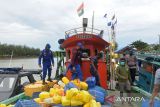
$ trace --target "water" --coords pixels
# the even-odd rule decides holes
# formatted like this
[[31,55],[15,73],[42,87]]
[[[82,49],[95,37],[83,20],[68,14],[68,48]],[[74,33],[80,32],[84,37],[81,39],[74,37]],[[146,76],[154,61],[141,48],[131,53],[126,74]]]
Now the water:
[[10,59],[1,59],[0,62],[0,67],[9,67],[9,63],[10,65],[10,67],[22,67],[22,65],[24,69],[38,69],[39,68],[38,65],[38,59],[36,58],[23,58],[21,59],[14,59],[11,61],[11,65],[10,63]]
[[[24,69],[43,69],[39,67],[38,64],[38,58],[20,58],[18,59],[12,59],[11,63],[10,63],[10,59],[0,59],[0,67],[9,67],[10,64],[10,68],[11,67],[22,67],[22,65]],[[55,74],[57,66],[57,62],[56,61],[58,60],[54,59],[55,63],[54,65],[56,66],[52,67],[52,79],[55,75]],[[37,76],[36,77],[37,79]]]

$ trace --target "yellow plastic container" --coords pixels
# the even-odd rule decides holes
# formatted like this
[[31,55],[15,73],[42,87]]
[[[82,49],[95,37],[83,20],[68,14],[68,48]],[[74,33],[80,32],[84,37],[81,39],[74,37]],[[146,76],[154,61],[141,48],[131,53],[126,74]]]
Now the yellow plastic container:
[[62,104],[62,106],[70,106],[71,102],[71,100],[67,99],[64,95],[61,100]]
[[62,88],[60,85],[56,84],[54,84],[53,88],[58,88],[58,89]]
[[56,95],[51,99],[53,99],[53,103],[56,104],[60,104],[61,102],[62,97],[58,95]]
[[0,107],[8,107],[4,104],[0,104]]
[[39,98],[43,101],[45,99],[50,98],[50,96],[49,92],[44,92],[46,91],[42,92],[39,94]]
[[89,93],[90,92],[86,91],[82,90],[81,93],[83,96],[83,102],[86,103],[90,102],[93,98],[92,97]]
[[94,100],[91,100],[90,102],[90,106],[93,107],[98,107],[97,104],[98,103]]
[[62,79],[63,83],[68,84],[70,82],[68,78],[67,77],[63,77]]
[[64,96],[65,94],[64,89],[59,89],[58,92],[59,97],[60,96]]
[[90,102],[89,102],[85,104],[84,103],[83,107],[91,107],[90,104]]
[[28,84],[30,85],[26,85],[24,88],[25,95],[28,96],[32,97],[33,93],[36,92],[48,91],[49,87],[48,89],[48,85],[36,84]]
[[[57,80],[52,80],[52,82],[48,81],[45,81],[50,88],[52,88],[54,85],[55,84],[57,83]],[[42,84],[44,82],[40,81],[36,81],[35,84]]]
[[13,107],[15,106],[11,104],[6,107]]
[[82,101],[74,100],[72,98],[71,102],[71,106],[78,106],[83,105],[83,102]]
[[101,107],[101,103],[99,102],[97,102],[97,107]]
[[49,92],[51,97],[53,97],[55,95],[64,96],[65,95],[64,90],[63,88],[57,89],[59,88],[51,88]]
[[55,94],[56,96],[57,90],[56,88],[50,88],[50,91],[49,92],[51,97],[53,97]]
[[85,82],[81,82],[80,81],[81,89],[86,90],[88,89],[88,84]]
[[83,101],[83,96],[81,92],[79,92],[73,97],[71,98],[77,100],[79,101]]
[[79,92],[77,88],[73,88],[71,89],[66,91],[66,98],[69,99],[70,99],[74,96]]
[[43,101],[39,98],[35,98],[34,101],[39,104],[39,103]]

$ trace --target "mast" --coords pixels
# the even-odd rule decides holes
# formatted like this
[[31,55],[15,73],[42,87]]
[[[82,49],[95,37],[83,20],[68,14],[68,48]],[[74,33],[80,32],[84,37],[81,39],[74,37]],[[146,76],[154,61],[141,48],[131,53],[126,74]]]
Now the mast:
[[94,12],[93,10],[92,21],[92,32],[90,33],[93,33],[94,25]]

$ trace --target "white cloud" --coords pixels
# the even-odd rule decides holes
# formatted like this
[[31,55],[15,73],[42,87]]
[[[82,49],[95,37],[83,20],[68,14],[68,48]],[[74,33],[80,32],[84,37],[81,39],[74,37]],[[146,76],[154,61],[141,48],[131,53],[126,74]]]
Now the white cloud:
[[[0,42],[5,43],[17,44],[26,45],[33,47],[37,47],[42,49],[46,43],[51,43],[54,51],[58,49],[58,45],[57,40],[64,37],[64,32],[69,29],[81,26],[81,19],[77,15],[76,10],[82,1],[80,0],[21,0],[0,0]],[[107,35],[107,22],[103,15],[107,12],[109,20],[115,12],[118,21],[117,30],[117,40],[120,47],[124,46],[135,40],[141,39],[142,40],[151,43],[157,43],[157,36],[155,36],[159,33],[160,25],[160,14],[158,14],[160,10],[160,5],[159,7],[160,1],[158,0],[100,0],[85,0],[84,2],[85,8],[85,12],[84,17],[89,17],[89,26],[91,26],[91,21],[93,9],[95,12],[95,27],[100,29],[104,29]],[[108,36],[105,34],[104,39],[108,40]]]

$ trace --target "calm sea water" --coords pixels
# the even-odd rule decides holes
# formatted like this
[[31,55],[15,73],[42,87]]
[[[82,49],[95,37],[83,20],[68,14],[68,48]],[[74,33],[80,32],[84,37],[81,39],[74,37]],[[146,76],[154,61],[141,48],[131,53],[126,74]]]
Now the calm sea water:
[[[23,58],[19,59],[12,59],[11,63],[10,60],[11,59],[0,59],[0,67],[10,67],[8,66],[13,67],[22,67],[22,65],[24,69],[41,69],[43,68],[39,68],[38,63],[38,58]],[[52,69],[52,79],[54,77],[57,66],[56,58],[55,60],[54,58],[55,64],[54,68],[53,66]]]

